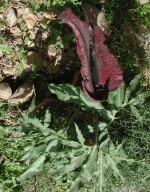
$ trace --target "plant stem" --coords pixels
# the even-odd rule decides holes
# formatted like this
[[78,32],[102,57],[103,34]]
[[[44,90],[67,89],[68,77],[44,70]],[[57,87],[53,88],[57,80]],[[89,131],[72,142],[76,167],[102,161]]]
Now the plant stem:
[[98,147],[98,129],[99,131],[98,124],[98,113],[96,113],[96,117],[95,115],[96,119],[95,122],[96,120],[95,125],[96,123],[95,130],[95,143]]
[[[77,106],[77,108],[75,109],[75,111],[73,114],[70,118],[67,123],[67,122],[65,130],[67,130],[72,123],[76,115],[78,114],[80,108],[80,106]],[[76,105],[75,105],[76,106]]]

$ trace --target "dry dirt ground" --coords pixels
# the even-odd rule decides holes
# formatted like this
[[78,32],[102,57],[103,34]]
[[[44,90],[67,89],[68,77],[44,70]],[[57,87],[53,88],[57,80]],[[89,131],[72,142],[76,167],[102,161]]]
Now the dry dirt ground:
[[[15,1],[15,3],[12,3],[0,11],[0,29],[1,33],[0,42],[0,98],[14,104],[21,105],[30,99],[33,95],[35,93],[37,97],[36,101],[38,110],[53,100],[47,87],[47,83],[69,83],[76,84],[78,80],[80,85],[80,74],[79,72],[81,65],[76,53],[75,41],[74,40],[70,29],[62,26],[63,30],[60,30],[61,26],[56,18],[56,14],[53,9],[53,8],[48,11],[39,11],[36,13],[31,11],[28,3],[23,3]],[[62,36],[64,37],[62,41]]]
[[[80,71],[81,65],[76,52],[76,45],[70,28],[63,25],[55,18],[57,14],[53,7],[47,10],[49,11],[35,10],[31,9],[28,1],[13,1],[0,11],[0,30],[1,34],[0,41],[0,99],[7,100],[11,103],[19,105],[24,103],[30,99],[35,92],[38,98],[37,103],[38,104],[45,101],[47,104],[47,97],[50,98],[50,94],[45,83],[68,83],[81,85],[81,80]],[[101,24],[101,28],[107,29],[106,34],[109,33],[107,22],[101,13],[97,13],[97,16]],[[144,72],[146,79],[150,79],[150,72],[147,68]],[[146,37],[150,38],[149,32]],[[138,39],[143,37],[139,34]],[[93,8],[93,12],[98,11]],[[44,1],[39,1],[39,5],[41,3]],[[149,43],[145,45],[148,47]],[[39,88],[43,87],[43,89]]]

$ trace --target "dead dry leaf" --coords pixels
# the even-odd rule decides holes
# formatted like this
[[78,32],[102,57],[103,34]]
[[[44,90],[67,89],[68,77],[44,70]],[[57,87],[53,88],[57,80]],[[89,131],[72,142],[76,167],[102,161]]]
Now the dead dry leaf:
[[31,67],[31,64],[35,64],[39,70],[41,68],[43,61],[43,59],[41,55],[35,52],[29,51],[27,54],[27,65],[30,65]]
[[22,63],[24,72],[27,72],[25,73],[30,72],[32,71],[32,66],[26,63]]
[[15,36],[21,36],[22,34],[22,32],[19,27],[15,26],[10,28],[10,32]]
[[36,36],[36,33],[34,31],[30,31],[29,39],[30,38],[32,40],[34,40]]
[[57,49],[53,46],[49,45],[47,51],[48,56],[51,57],[53,56],[54,58],[57,54]]
[[47,19],[51,20],[56,19],[56,15],[58,15],[54,12],[55,11],[51,9],[51,10],[43,12],[43,16]]
[[0,57],[3,57],[4,52],[1,50],[0,51]]
[[6,18],[7,22],[9,25],[11,27],[15,25],[16,25],[17,21],[17,16],[16,9],[12,7],[8,9]]
[[78,80],[80,74],[80,70],[78,70],[74,73],[72,81],[72,85],[75,86]]
[[12,93],[12,92],[11,88],[8,83],[3,82],[1,83],[0,84],[0,99],[3,100],[7,100],[11,97]]
[[50,63],[48,64],[46,68],[49,74],[54,74],[58,73],[58,72],[60,69],[60,65],[58,64],[56,59],[55,59]]
[[36,15],[29,12],[28,8],[26,8],[24,14],[23,13],[23,18],[26,24],[28,29],[32,29],[35,25],[38,19],[38,17]]
[[18,6],[17,11],[18,16],[26,14],[25,13],[26,9],[23,7],[19,7]]
[[4,16],[1,12],[0,14],[0,20],[3,20],[4,18]]
[[25,135],[25,133],[17,131],[12,131],[11,134],[11,136],[9,136],[14,138],[17,137],[15,138],[20,137]]
[[3,74],[6,76],[10,76],[17,77],[18,76],[17,67],[13,66],[15,67],[11,66],[13,67],[5,67],[3,70]]
[[8,101],[11,103],[16,104],[21,104],[29,100],[32,96],[34,92],[34,85],[32,80],[30,80],[21,85],[9,99]]
[[57,100],[49,97],[50,98],[45,98],[42,102],[37,105],[36,106],[36,111],[38,114],[44,111],[47,106],[51,103],[57,102]]
[[46,70],[49,74],[55,74],[59,72],[60,70],[60,62],[59,62],[61,59],[61,55],[55,55],[57,56],[53,58],[51,62],[46,64],[45,66]]
[[146,80],[147,79],[149,82],[150,84],[150,69],[146,69],[144,72],[144,76]]
[[42,40],[46,40],[49,36],[50,35],[48,31],[44,31],[43,33],[42,31]]
[[34,47],[35,45],[35,43],[34,42],[29,40],[26,46],[28,48]]
[[39,28],[38,27],[34,27],[34,30],[30,30],[29,32],[30,32],[29,38],[32,40],[34,40],[37,35],[37,34],[39,30]]

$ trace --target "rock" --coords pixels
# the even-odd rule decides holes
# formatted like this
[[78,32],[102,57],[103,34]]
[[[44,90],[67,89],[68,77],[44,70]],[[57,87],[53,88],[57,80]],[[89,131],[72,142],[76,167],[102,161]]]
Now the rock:
[[18,76],[18,73],[16,67],[5,67],[3,70],[3,74],[6,76],[15,76],[13,77]]
[[139,0],[140,5],[141,4],[145,4],[149,2],[149,0]]
[[0,99],[4,100],[8,100],[12,94],[12,91],[10,86],[8,86],[10,85],[4,82],[3,82],[1,83],[0,84]]
[[32,80],[30,80],[21,85],[9,99],[8,101],[11,103],[16,104],[21,104],[29,100],[33,94],[34,92],[34,85]]
[[108,21],[107,21],[105,16],[103,12],[99,12],[97,18],[97,24],[100,29],[105,33],[103,34],[109,35],[110,33],[110,27]]
[[10,27],[12,27],[16,25],[17,21],[17,16],[16,9],[12,7],[8,9],[6,19]]
[[108,21],[107,21],[105,16],[103,12],[102,12],[98,9],[97,8],[92,6],[88,4],[85,4],[85,8],[87,12],[90,22],[93,26],[97,26],[107,35],[111,34],[110,33],[110,27]]
[[53,46],[49,45],[47,51],[48,56],[51,57],[51,56],[55,57],[57,54],[57,49]]

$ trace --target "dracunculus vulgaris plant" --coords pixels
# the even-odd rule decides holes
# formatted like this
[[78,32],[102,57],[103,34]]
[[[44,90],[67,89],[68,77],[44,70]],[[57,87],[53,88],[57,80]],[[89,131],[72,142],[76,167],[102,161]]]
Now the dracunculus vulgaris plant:
[[104,34],[99,27],[95,26],[91,26],[87,15],[85,11],[85,21],[80,20],[72,11],[69,7],[61,13],[56,17],[59,19],[68,24],[72,28],[73,32],[76,42],[77,48],[77,52],[82,65],[81,70],[81,74],[83,79],[82,84],[83,89],[86,95],[93,100],[98,102],[102,102],[106,100],[109,92],[119,88],[123,81],[123,74],[120,65],[114,55],[110,52],[108,47],[104,42],[106,38]]

